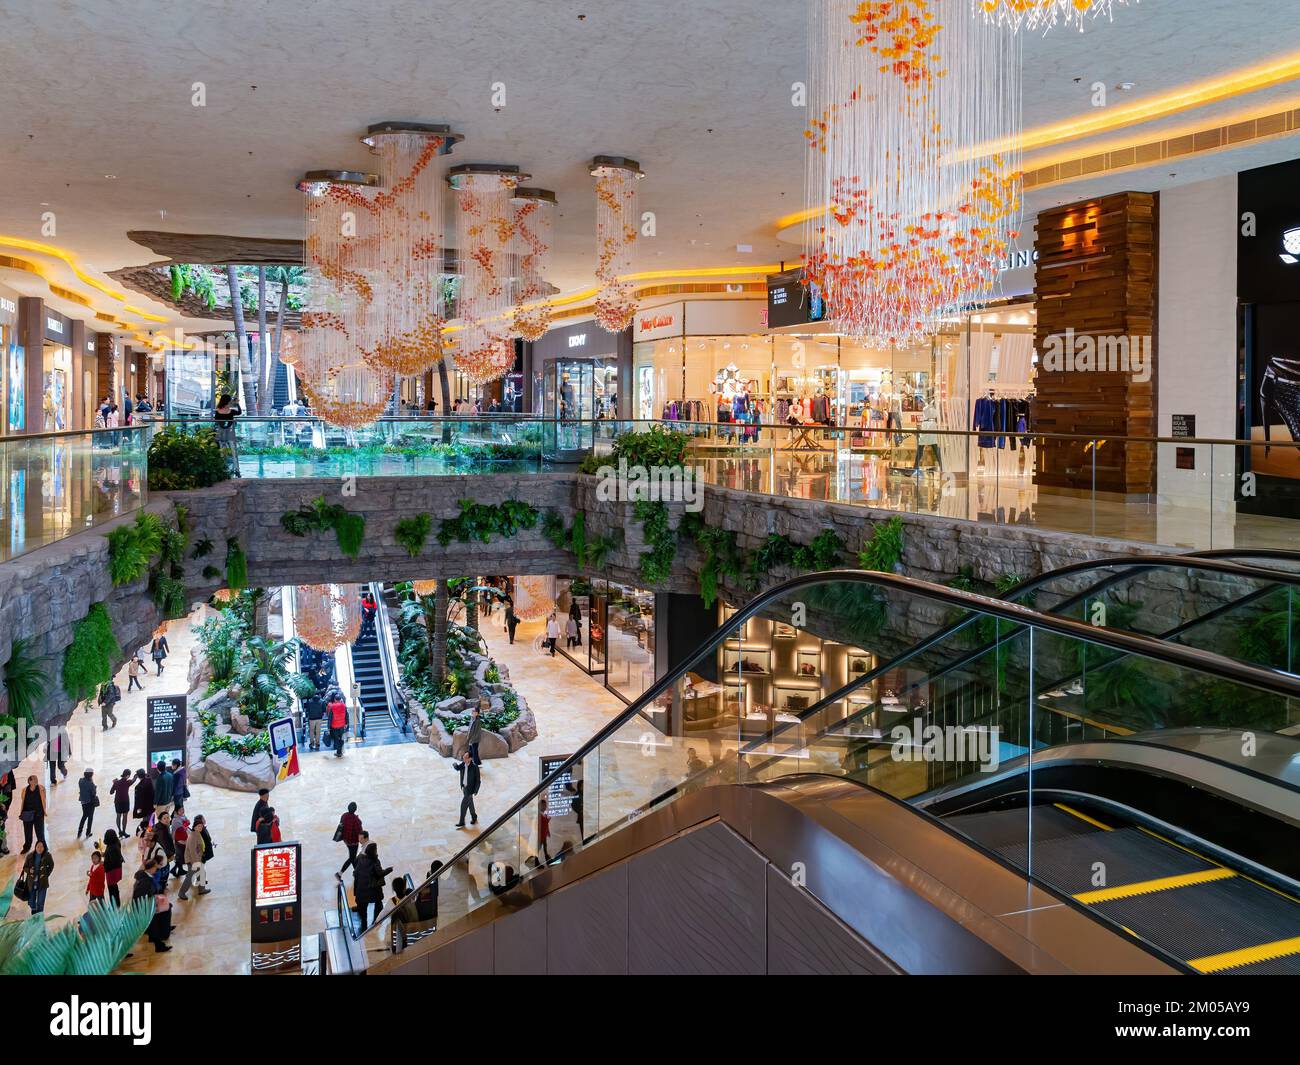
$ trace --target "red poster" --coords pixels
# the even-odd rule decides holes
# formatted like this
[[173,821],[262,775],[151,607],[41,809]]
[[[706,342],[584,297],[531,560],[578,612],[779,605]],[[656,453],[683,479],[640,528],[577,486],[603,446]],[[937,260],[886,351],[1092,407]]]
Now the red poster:
[[293,847],[276,847],[256,851],[256,870],[254,900],[256,907],[296,901],[298,888],[297,849]]

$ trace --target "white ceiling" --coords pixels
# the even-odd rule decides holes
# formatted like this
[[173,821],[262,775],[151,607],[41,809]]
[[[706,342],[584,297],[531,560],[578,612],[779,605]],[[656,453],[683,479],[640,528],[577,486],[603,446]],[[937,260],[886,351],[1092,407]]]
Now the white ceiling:
[[[0,84],[0,234],[46,240],[72,251],[93,274],[151,260],[151,253],[124,238],[130,228],[283,237],[302,236],[301,199],[292,184],[305,169],[372,165],[358,138],[369,123],[390,118],[448,122],[466,138],[446,163],[515,162],[560,196],[554,282],[564,291],[591,283],[594,207],[586,161],[595,153],[633,156],[645,167],[640,206],[657,214],[658,236],[642,244],[640,269],[775,262],[798,253],[775,238],[773,220],[802,207],[804,114],[790,104],[791,83],[806,78],[804,0],[474,0],[457,4],[412,0],[115,0],[6,0]],[[1087,113],[1090,83],[1135,83],[1124,103],[1300,49],[1296,0],[1142,0],[1140,6],[1119,9],[1113,24],[1026,38],[1025,119],[1028,128]],[[1196,162],[1197,171],[1236,169],[1227,155]],[[57,235],[41,238],[41,212],[56,211]],[[491,96],[496,81],[505,82],[507,106],[494,112]],[[206,84],[207,107],[190,105],[195,81]],[[1268,157],[1300,155],[1293,139]],[[1258,95],[1270,101],[1300,87]]]

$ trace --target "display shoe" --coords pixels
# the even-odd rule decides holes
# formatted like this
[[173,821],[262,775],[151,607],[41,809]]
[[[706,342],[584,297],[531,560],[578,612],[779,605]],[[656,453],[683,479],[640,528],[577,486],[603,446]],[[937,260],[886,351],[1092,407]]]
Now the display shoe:
[[1259,392],[1265,441],[1265,456],[1269,455],[1272,423],[1275,415],[1280,415],[1294,441],[1300,442],[1300,360],[1275,357],[1270,362],[1264,373]]

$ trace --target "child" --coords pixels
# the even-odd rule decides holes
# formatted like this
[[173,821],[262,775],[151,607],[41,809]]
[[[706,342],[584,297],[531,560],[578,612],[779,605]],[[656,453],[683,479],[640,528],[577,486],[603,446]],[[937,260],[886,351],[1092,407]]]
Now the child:
[[103,904],[106,887],[106,871],[103,864],[103,856],[97,848],[90,856],[91,863],[88,875],[88,881],[86,892],[91,906],[97,903]]

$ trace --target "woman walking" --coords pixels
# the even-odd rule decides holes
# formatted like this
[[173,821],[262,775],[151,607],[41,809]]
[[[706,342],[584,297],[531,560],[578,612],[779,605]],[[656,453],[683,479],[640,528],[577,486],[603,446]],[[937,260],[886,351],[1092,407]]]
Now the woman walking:
[[86,769],[82,778],[78,781],[79,797],[82,813],[75,838],[80,839],[84,825],[85,837],[89,839],[92,833],[94,810],[100,803],[96,786],[93,780],[93,769]]
[[383,892],[387,875],[392,872],[391,868],[382,868],[379,861],[376,844],[372,842],[368,844],[356,861],[354,871],[354,891],[356,902],[356,909],[360,919],[360,930],[363,934],[368,926],[370,905],[376,905],[382,910]]
[[33,837],[43,846],[45,842],[45,819],[47,815],[46,794],[45,787],[40,784],[37,776],[30,775],[23,793],[20,817],[23,824],[24,838],[23,855],[31,850]]
[[161,630],[152,640],[149,653],[157,668],[157,676],[161,677],[163,673],[163,660],[169,655],[169,647],[165,634]]
[[356,812],[358,805],[354,802],[350,802],[346,811],[341,817],[338,827],[339,838],[345,845],[349,856],[339,871],[344,873],[350,865],[354,865],[357,859],[359,839],[363,826],[362,822]]
[[130,790],[132,782],[130,769],[124,769],[120,777],[115,780],[110,786],[110,790],[114,803],[115,823],[117,832],[124,835],[127,831],[127,823],[131,808],[131,801]]
[[184,858],[186,872],[178,897],[182,900],[187,900],[189,890],[192,885],[197,885],[198,894],[203,896],[211,892],[207,884],[207,880],[203,857],[205,848],[204,835],[206,824],[204,817],[200,815],[195,818],[185,841]]
[[35,848],[25,861],[23,874],[28,890],[27,902],[33,915],[43,912],[49,885],[49,878],[54,868],[54,861],[45,844],[42,838],[36,842]]
[[88,906],[92,907],[96,904],[103,905],[106,886],[106,876],[103,857],[98,851],[93,851],[90,856],[90,865],[86,890],[88,898]]
[[115,905],[121,905],[119,886],[123,873],[124,861],[119,834],[111,829],[105,832],[104,843],[103,862],[105,885],[109,897]]
[[136,835],[142,835],[146,828],[149,820],[154,813],[155,801],[155,791],[153,782],[146,770],[141,768],[136,771],[136,786],[134,796],[134,803],[133,816],[139,820],[136,830]]
[[555,657],[557,642],[561,632],[556,613],[552,612],[547,618],[546,627],[546,643],[549,649],[550,656]]

